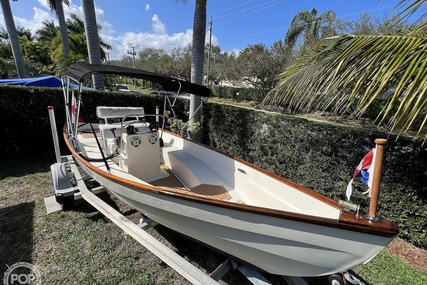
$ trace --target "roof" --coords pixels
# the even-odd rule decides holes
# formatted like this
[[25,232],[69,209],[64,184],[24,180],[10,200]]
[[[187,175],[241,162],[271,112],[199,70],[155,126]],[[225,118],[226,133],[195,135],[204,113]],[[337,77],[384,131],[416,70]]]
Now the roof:
[[[22,78],[4,79],[0,80],[0,84],[7,85],[14,85],[29,86],[50,87],[62,87],[62,84],[61,79],[55,76],[45,76],[41,77],[27,78]],[[71,88],[77,88],[78,86],[73,84],[69,84]]]
[[147,80],[153,82],[160,84],[164,90],[171,91],[175,91],[179,90],[182,92],[187,92],[196,95],[208,97],[210,94],[210,89],[200,85],[162,75],[142,70],[118,66],[96,64],[80,63],[76,63],[69,66],[68,68],[63,74],[72,78],[78,82],[82,82],[87,76],[94,74],[109,74],[118,75]]

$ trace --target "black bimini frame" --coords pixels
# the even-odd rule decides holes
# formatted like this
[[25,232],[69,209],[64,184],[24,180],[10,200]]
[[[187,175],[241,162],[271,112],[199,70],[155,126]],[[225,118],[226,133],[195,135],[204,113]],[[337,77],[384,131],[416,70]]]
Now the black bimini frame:
[[[67,136],[76,149],[78,149],[76,144],[72,141],[77,134],[78,120],[80,111],[82,86],[83,80],[88,76],[95,74],[107,74],[125,76],[146,80],[159,84],[165,91],[176,91],[177,93],[184,92],[199,96],[207,97],[210,96],[210,89],[200,85],[154,73],[142,70],[118,66],[83,63],[74,63],[67,68],[62,75],[64,96],[67,121]],[[69,92],[70,86],[70,78],[80,84],[79,85],[77,99],[74,106]],[[93,133],[107,170],[109,170],[109,167],[94,130],[93,126],[90,121],[89,124]],[[165,102],[164,107],[166,110],[166,103],[168,101],[173,113],[173,104],[170,103],[168,96],[165,96]],[[74,118],[75,122],[73,123],[72,107],[76,108]],[[164,128],[164,117],[163,122],[162,131]],[[165,109],[163,113],[165,115]]]
[[198,84],[191,83],[186,81],[165,76],[165,75],[158,74],[142,70],[118,66],[96,64],[80,63],[76,63],[69,66],[67,70],[62,74],[72,78],[76,81],[80,83],[88,76],[94,74],[109,74],[125,76],[146,80],[160,84],[165,91],[176,91],[185,92],[200,96],[206,97],[210,97],[210,89]]

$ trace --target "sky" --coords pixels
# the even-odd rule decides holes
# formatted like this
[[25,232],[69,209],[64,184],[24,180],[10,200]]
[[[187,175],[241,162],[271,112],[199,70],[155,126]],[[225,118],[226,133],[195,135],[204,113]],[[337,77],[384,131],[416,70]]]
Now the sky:
[[[300,11],[316,8],[319,16],[324,11],[333,10],[337,17],[342,20],[354,20],[359,18],[360,13],[368,13],[373,14],[381,18],[388,14],[396,13],[395,6],[400,0],[251,0],[207,0],[207,28],[212,19],[212,44],[217,45],[225,52],[237,52],[250,45],[261,43],[269,46],[276,41],[284,38],[293,17]],[[130,46],[134,47],[136,51],[150,47],[163,49],[168,52],[177,47],[184,47],[191,43],[193,23],[195,0],[188,0],[186,4],[178,0],[97,0],[95,4],[98,25],[102,26],[99,35],[114,48],[109,53],[110,60],[117,60],[127,55]],[[16,2],[10,1],[12,12],[14,16],[16,26],[27,28],[34,32],[42,27],[44,21],[54,21],[57,25],[57,18],[50,10],[46,0],[20,0]],[[72,14],[77,14],[82,20],[81,3],[77,0],[70,0],[70,7],[64,6],[66,17]],[[0,11],[0,28],[5,28],[2,9]],[[207,29],[206,41],[209,42],[209,29]]]

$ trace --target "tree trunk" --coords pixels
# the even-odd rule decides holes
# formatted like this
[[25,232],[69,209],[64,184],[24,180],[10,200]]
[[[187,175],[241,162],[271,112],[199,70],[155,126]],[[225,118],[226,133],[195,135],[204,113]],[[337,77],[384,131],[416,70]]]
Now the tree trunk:
[[[85,31],[86,31],[87,45],[89,58],[89,62],[95,64],[101,64],[101,57],[99,37],[94,4],[94,0],[82,0],[81,2],[84,19]],[[94,88],[100,90],[104,89],[103,78],[100,74],[93,74],[92,76]]]
[[9,0],[1,0],[1,4],[5,22],[9,38],[16,67],[19,78],[25,78],[26,76],[24,62],[21,50],[17,32],[12,13],[10,5]]
[[67,30],[63,7],[63,1],[61,0],[55,0],[56,2],[56,16],[57,14],[59,24],[61,37],[63,46],[64,57],[68,57],[69,55],[69,46]]
[[[207,0],[196,0],[196,4],[194,16],[192,48],[191,69],[191,83],[202,84],[203,82],[203,73],[205,44],[206,28],[206,6]],[[192,94],[190,97],[190,109],[189,113],[190,119],[189,124],[189,134],[190,138],[196,141],[201,141],[201,132],[193,128],[193,123],[201,123],[201,97]]]

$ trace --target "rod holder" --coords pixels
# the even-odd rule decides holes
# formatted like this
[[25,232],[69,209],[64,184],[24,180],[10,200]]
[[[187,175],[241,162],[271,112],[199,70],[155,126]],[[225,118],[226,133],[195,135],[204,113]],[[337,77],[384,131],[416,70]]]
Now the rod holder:
[[341,199],[338,203],[339,206],[348,211],[353,212],[354,212],[356,216],[358,216],[360,215],[360,211],[361,209],[360,205],[355,204],[342,200]]
[[55,152],[56,159],[58,163],[62,163],[61,159],[59,143],[57,130],[54,112],[54,107],[52,106],[48,106],[49,117],[50,121],[52,134]]

